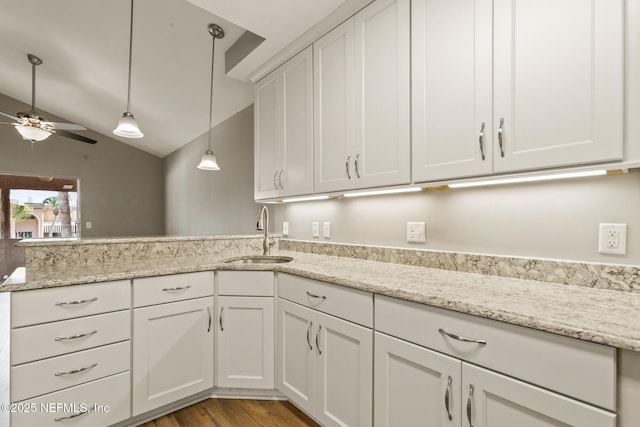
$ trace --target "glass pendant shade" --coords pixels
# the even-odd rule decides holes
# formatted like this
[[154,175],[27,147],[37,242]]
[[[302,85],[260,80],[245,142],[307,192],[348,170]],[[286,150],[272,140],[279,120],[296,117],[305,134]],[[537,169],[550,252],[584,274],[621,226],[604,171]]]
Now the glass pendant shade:
[[20,133],[24,140],[28,140],[34,142],[42,141],[48,138],[52,133],[46,130],[33,126],[17,125],[19,126],[15,126],[16,130]]
[[129,112],[125,112],[122,117],[119,121],[117,127],[112,131],[115,135],[127,138],[142,138],[144,135],[140,130],[136,121],[133,115]]
[[209,148],[202,157],[200,162],[197,167],[198,169],[207,170],[220,170],[220,167],[218,166],[216,158],[211,150]]

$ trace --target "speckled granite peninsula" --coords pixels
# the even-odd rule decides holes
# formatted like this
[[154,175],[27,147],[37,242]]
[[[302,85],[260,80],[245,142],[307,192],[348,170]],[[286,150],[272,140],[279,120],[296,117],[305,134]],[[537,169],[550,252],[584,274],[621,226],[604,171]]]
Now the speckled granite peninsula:
[[274,253],[293,257],[291,263],[270,265],[224,264],[227,260],[241,256],[261,253],[262,236],[174,237],[45,242],[24,242],[26,253],[26,278],[12,277],[0,290],[13,291],[196,271],[231,269],[238,270],[274,270],[501,321],[629,350],[640,351],[640,291],[638,267],[611,266],[450,253],[281,240],[275,235]]

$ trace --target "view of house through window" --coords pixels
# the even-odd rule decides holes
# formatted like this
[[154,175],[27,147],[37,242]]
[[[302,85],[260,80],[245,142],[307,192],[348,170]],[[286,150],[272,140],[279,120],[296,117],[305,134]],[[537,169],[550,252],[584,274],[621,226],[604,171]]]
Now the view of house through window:
[[24,264],[24,248],[14,246],[17,241],[27,238],[78,238],[80,233],[79,226],[78,179],[0,174],[0,251],[3,255],[0,261],[0,278],[18,267]]

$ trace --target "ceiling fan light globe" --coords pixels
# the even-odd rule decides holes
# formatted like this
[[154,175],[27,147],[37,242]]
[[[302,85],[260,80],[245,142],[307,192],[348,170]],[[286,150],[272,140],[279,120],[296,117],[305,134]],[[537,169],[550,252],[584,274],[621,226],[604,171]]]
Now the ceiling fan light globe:
[[126,138],[142,138],[144,135],[140,130],[136,121],[133,115],[129,112],[125,112],[122,117],[119,121],[117,127],[112,131],[115,135]]
[[37,142],[42,141],[48,138],[52,134],[50,131],[33,126],[25,125],[18,125],[14,127],[17,128],[16,129],[24,139],[33,142]]
[[220,170],[220,167],[218,166],[216,158],[211,150],[207,150],[202,157],[200,162],[197,167],[198,169],[205,170],[214,170],[212,171]]

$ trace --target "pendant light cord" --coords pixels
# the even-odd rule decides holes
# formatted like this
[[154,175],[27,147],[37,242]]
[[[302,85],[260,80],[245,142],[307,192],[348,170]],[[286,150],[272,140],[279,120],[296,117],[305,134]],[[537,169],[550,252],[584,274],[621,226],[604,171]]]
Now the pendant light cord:
[[216,37],[212,36],[213,41],[212,44],[212,50],[211,73],[210,97],[209,125],[208,132],[208,149],[211,150],[211,138],[212,116],[213,94],[214,70],[214,65],[215,45],[215,41]]
[[126,111],[130,113],[131,84],[132,64],[132,50],[133,28],[133,22],[134,4],[134,0],[131,0],[130,28],[130,33],[129,56],[128,80],[128,89],[127,104]]

